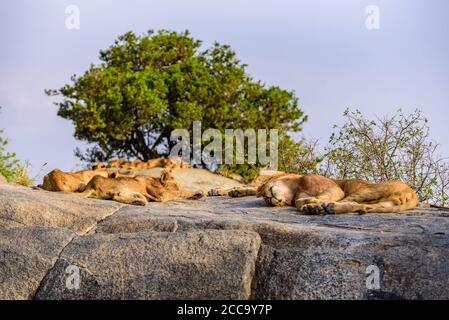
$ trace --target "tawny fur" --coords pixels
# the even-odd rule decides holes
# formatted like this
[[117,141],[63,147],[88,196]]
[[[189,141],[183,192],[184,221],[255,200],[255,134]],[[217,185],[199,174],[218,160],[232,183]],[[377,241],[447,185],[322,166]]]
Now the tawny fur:
[[337,214],[353,212],[366,213],[378,212],[376,213],[399,212],[415,208],[418,204],[419,200],[416,194],[411,188],[401,181],[390,181],[379,183],[371,183],[355,180],[333,180],[323,176],[313,175],[282,174],[276,175],[259,185],[256,196],[263,197],[267,205],[276,206],[291,205],[308,214]]
[[156,178],[145,176],[139,176],[131,177],[119,176],[115,178],[96,176],[88,183],[84,191],[79,196],[88,198],[108,199],[128,204],[141,205],[145,205],[149,201],[157,201],[162,202],[171,200],[186,199],[190,199],[195,200],[203,198],[205,196],[202,191],[192,192],[183,191],[178,183],[176,182],[168,171],[164,170],[160,178]]
[[78,192],[83,191],[86,186],[91,179],[96,176],[108,177],[108,175],[112,172],[108,169],[87,170],[83,170],[75,172],[64,172],[58,169],[55,169],[45,176],[44,175],[43,183],[40,187],[48,191],[63,192]]
[[131,161],[126,160],[122,159],[113,159],[107,164],[100,162],[96,162],[92,164],[92,169],[96,169],[108,167],[109,168],[114,168],[122,170],[122,172],[135,172],[159,167],[168,169],[187,168],[191,166],[185,162],[183,162],[177,157],[173,157],[167,158],[161,157],[159,158],[152,159],[144,161],[138,159]]

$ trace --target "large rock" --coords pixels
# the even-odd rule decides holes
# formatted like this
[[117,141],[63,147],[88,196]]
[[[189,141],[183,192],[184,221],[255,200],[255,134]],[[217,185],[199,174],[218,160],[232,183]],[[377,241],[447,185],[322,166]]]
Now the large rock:
[[[202,201],[180,201],[168,203],[152,203],[146,208],[125,207],[103,221],[97,226],[96,233],[127,233],[151,231],[179,232],[193,230],[207,230],[211,229],[228,230],[237,229],[254,231],[262,237],[262,244],[258,259],[255,278],[253,282],[252,298],[261,299],[360,299],[393,298],[416,299],[449,298],[449,215],[449,211],[433,209],[419,209],[400,214],[373,214],[361,215],[355,214],[320,216],[307,216],[290,207],[278,208],[265,207],[260,199],[252,197],[236,199],[224,197],[212,197]],[[366,282],[370,265],[379,268],[380,288],[367,287]]]
[[[172,172],[173,177],[179,182],[184,190],[189,191],[205,190],[206,192],[212,189],[221,187],[226,188],[232,188],[236,186],[242,185],[241,182],[224,176],[213,173],[205,169],[191,168],[182,168],[178,169],[174,169]],[[135,174],[140,174],[155,177],[160,177],[161,173],[163,169],[161,168],[151,168],[153,169],[143,170]]]
[[[76,239],[63,252],[60,259],[44,281],[37,295],[37,299],[246,299],[250,297],[255,265],[260,244],[260,238],[256,233],[241,231],[204,231],[200,232],[164,233],[159,232],[124,234],[95,234]],[[67,277],[66,268],[71,265],[79,267],[80,281],[79,289],[71,289],[66,286]]]
[[4,229],[0,229],[0,299],[31,299],[39,287],[42,280],[55,263],[62,249],[68,244],[75,234],[67,229],[35,226],[33,227],[27,227]]
[[[355,214],[320,216],[307,216],[290,207],[279,208],[265,207],[260,199],[252,197],[243,198],[211,197],[201,201],[176,201],[165,203],[151,203],[144,207],[120,205],[110,201],[80,199],[74,196],[39,191],[9,186],[0,186],[0,231],[0,272],[2,283],[2,298],[73,299],[95,298],[132,299],[200,298],[309,299],[449,299],[449,211],[436,209],[419,209],[397,214]],[[79,290],[71,290],[66,285],[68,272],[79,267],[81,281]]]
[[119,209],[122,205],[113,201],[108,202],[92,199],[83,199],[73,195],[53,192],[9,185],[2,185],[0,188],[0,228],[4,228],[35,225],[61,227],[72,230],[79,234],[87,233],[98,221],[106,217]]

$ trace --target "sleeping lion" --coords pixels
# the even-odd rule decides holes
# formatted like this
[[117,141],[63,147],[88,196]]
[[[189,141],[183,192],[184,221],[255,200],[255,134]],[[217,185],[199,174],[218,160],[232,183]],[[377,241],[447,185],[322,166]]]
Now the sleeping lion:
[[103,168],[99,169],[93,170],[83,170],[75,172],[65,172],[58,169],[53,170],[45,176],[44,176],[42,185],[38,186],[47,191],[60,192],[78,192],[83,191],[86,186],[91,179],[95,176],[99,176],[108,177],[112,172],[111,170]]
[[171,169],[164,169],[159,179],[147,176],[122,176],[119,172],[114,172],[109,169],[102,168],[94,170],[83,170],[76,172],[64,172],[58,169],[52,171],[44,177],[43,184],[38,187],[48,191],[63,192],[69,192],[85,198],[95,198],[108,200],[112,200],[128,204],[141,205],[146,205],[148,201],[155,201],[162,202],[171,200],[188,199],[196,200],[204,197],[205,195],[203,191],[190,192],[182,190],[180,184],[174,180],[170,172]]
[[108,200],[112,200],[126,204],[139,205],[146,205],[148,201],[166,202],[165,201],[185,199],[196,200],[203,198],[206,195],[200,190],[195,192],[183,191],[179,183],[175,181],[171,175],[169,170],[164,170],[159,178],[144,176],[122,176],[113,174],[108,177],[104,177],[98,175],[92,178],[87,185],[82,193],[78,193],[79,196],[86,198],[94,198]]
[[[265,203],[270,206],[294,206],[298,209],[308,214],[338,214],[354,212],[365,213],[378,213],[399,212],[415,208],[419,201],[415,192],[407,185],[401,181],[390,181],[378,183],[372,183],[356,180],[335,180],[317,175],[302,175],[279,172],[262,173],[253,183],[247,186],[226,190],[230,196],[237,196],[254,195],[264,198]],[[209,195],[214,195],[214,190],[210,190]]]

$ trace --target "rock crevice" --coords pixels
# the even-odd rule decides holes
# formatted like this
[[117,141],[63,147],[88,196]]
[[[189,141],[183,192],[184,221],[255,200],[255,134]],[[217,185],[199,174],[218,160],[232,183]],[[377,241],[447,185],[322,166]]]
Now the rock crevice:
[[55,269],[56,265],[61,258],[62,255],[65,249],[75,240],[79,237],[81,237],[89,233],[94,230],[98,223],[100,223],[105,219],[110,216],[111,216],[120,210],[120,207],[114,211],[106,215],[102,218],[99,220],[89,228],[80,234],[74,234],[72,238],[65,244],[59,252],[56,259],[55,260],[53,265],[49,268],[45,274],[45,276],[39,281],[39,285],[32,296],[35,300],[40,290],[41,290],[42,286],[44,282],[51,272]]

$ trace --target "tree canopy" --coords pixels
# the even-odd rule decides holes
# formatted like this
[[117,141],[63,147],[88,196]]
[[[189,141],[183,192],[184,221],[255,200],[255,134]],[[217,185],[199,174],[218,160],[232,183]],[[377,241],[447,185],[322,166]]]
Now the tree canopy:
[[193,121],[202,121],[202,128],[231,129],[241,128],[268,129],[276,128],[291,132],[299,132],[306,117],[298,106],[298,100],[294,93],[275,86],[267,86],[260,81],[254,80],[246,71],[246,65],[236,58],[236,54],[229,46],[216,43],[204,50],[200,41],[191,37],[188,31],[180,33],[166,30],[155,32],[151,30],[142,37],[130,32],[118,37],[112,46],[100,52],[100,63],[92,66],[81,76],[73,75],[70,83],[57,90],[46,90],[47,95],[63,97],[55,103],[59,108],[58,115],[73,122],[75,129],[75,137],[91,144],[87,150],[78,150],[77,154],[82,160],[103,161],[117,156],[138,158],[145,160],[169,153],[170,146],[170,131],[180,128],[190,129]]

